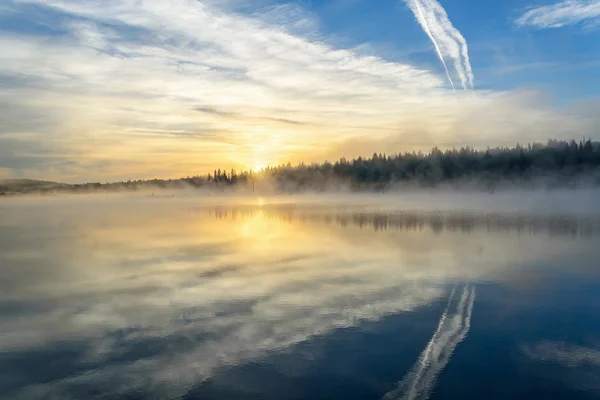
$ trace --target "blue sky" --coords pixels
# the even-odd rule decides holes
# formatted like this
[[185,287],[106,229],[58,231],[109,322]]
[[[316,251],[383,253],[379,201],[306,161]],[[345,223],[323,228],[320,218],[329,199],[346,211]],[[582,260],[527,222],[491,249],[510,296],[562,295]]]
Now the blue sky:
[[300,0],[289,2],[259,0],[7,0],[0,8],[0,178],[27,177],[62,180],[71,182],[188,175],[212,170],[215,165],[230,168],[254,168],[290,161],[320,161],[345,156],[465,145],[492,146],[554,138],[589,137],[599,139],[600,51],[600,0],[516,0],[475,2],[464,0]]
[[[516,19],[532,8],[556,4],[556,1],[540,0],[519,0],[483,1],[476,5],[467,0],[447,0],[441,2],[454,24],[468,40],[473,67],[477,72],[478,88],[505,90],[521,86],[539,86],[551,91],[563,101],[582,96],[596,96],[600,91],[600,79],[597,71],[600,67],[600,26],[593,28],[593,21],[583,21],[557,29],[541,29],[535,26],[520,26],[515,23]],[[419,26],[413,22],[413,15],[403,2],[394,1],[324,0],[305,1],[319,17],[322,24],[322,31],[332,35],[343,35],[346,45],[358,45],[367,42],[379,45],[383,54],[388,54],[390,59],[420,64],[443,73],[442,67],[432,50],[430,42]]]

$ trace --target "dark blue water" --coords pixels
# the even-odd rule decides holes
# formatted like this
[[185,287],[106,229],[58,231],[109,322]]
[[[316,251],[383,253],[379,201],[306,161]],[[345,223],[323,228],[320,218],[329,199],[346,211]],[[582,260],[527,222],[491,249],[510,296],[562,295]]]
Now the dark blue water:
[[460,399],[591,399],[600,397],[600,224],[597,216],[553,214],[413,212],[390,209],[376,211],[353,207],[276,206],[259,203],[242,206],[205,206],[188,202],[97,203],[66,201],[1,204],[0,211],[0,399],[399,399],[403,398]]

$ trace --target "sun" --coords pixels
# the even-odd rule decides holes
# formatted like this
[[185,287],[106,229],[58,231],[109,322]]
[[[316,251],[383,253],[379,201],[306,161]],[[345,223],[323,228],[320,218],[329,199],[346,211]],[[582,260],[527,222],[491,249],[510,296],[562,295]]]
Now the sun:
[[253,171],[255,172],[259,172],[265,169],[266,167],[266,165],[262,164],[257,164],[253,167]]

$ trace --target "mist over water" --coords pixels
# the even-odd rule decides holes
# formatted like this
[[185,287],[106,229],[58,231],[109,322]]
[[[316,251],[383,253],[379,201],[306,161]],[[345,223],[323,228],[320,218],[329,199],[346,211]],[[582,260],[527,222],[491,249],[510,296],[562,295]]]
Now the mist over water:
[[354,192],[335,191],[322,193],[309,191],[293,194],[283,194],[271,190],[251,192],[245,190],[217,191],[189,188],[191,189],[127,191],[123,192],[109,191],[86,194],[71,194],[58,193],[46,196],[32,195],[0,199],[0,205],[18,205],[37,204],[46,206],[61,205],[84,207],[113,206],[115,202],[135,208],[151,204],[166,203],[173,207],[245,206],[288,205],[331,208],[360,207],[364,210],[388,211],[436,211],[488,213],[564,214],[600,214],[600,205],[597,200],[600,195],[599,188],[525,190],[516,188],[485,192],[478,189],[462,189],[442,188],[394,190],[384,193]]
[[168,197],[138,197],[125,194],[11,199],[0,201],[0,397],[17,399],[146,398],[225,399],[415,398],[592,398],[600,395],[598,383],[600,342],[600,282],[599,259],[600,215],[596,190],[482,194],[438,191],[375,195],[232,196],[200,193]]

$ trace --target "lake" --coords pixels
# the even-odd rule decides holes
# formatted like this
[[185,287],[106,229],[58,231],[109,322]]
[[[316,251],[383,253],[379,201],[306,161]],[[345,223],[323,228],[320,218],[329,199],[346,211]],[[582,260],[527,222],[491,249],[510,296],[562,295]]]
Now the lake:
[[226,198],[111,198],[100,195],[91,199],[57,198],[0,201],[0,398],[7,399],[490,399],[600,399],[600,213],[569,212],[572,202],[561,209],[530,201],[528,207],[474,207],[482,202],[460,207],[432,208],[418,201],[402,206],[390,201],[331,201],[255,198],[232,201]]

